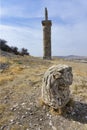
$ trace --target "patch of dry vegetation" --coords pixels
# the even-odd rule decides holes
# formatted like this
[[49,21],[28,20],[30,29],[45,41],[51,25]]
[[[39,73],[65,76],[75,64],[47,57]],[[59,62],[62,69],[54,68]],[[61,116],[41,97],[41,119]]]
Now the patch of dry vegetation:
[[0,85],[2,85],[7,82],[10,81],[8,82],[13,81],[14,77],[13,75],[7,75],[3,74],[5,75],[0,75]]
[[[29,127],[29,123],[33,118],[33,123],[34,125],[38,123],[34,121],[38,118],[36,118],[37,117],[38,117],[39,122],[43,124],[48,122],[48,117],[47,119],[46,114],[47,112],[40,106],[38,109],[37,104],[39,103],[37,103],[41,95],[41,91],[42,79],[45,71],[51,66],[55,64],[66,64],[72,66],[73,69],[74,79],[73,85],[70,87],[74,100],[77,99],[80,101],[87,102],[87,64],[82,63],[78,63],[69,61],[65,61],[61,59],[53,59],[52,61],[44,60],[30,56],[23,56],[25,57],[17,56],[13,57],[15,58],[0,56],[0,63],[9,63],[9,67],[1,72],[0,75],[0,127],[7,125],[5,128],[8,128],[9,124],[11,126],[11,130],[17,130],[15,129],[22,130],[20,129],[27,130]],[[87,125],[82,123],[78,124],[77,122],[73,123],[72,121],[65,120],[65,126],[67,123],[67,126],[69,124],[73,127],[71,128],[75,128],[74,125],[75,124],[77,129],[80,128],[82,128],[79,130],[85,130],[87,129]],[[68,127],[69,126],[65,127],[65,130],[67,130],[70,128]],[[11,119],[12,120],[15,120],[12,125]],[[31,116],[29,115],[28,111],[30,111]],[[45,130],[45,126],[44,129],[42,126],[42,130]],[[42,119],[41,114],[43,114],[43,118]],[[34,106],[34,103],[36,103],[36,106]],[[24,115],[22,114],[24,114],[26,115],[25,117],[23,117]],[[51,130],[51,129],[49,126],[48,130],[50,129]],[[31,112],[32,109],[34,111],[32,112]],[[27,111],[27,115],[25,114]],[[34,116],[32,113],[34,112]],[[37,125],[33,127],[37,127]],[[33,109],[29,108],[32,107],[32,108]],[[27,109],[31,109],[31,110],[29,110]],[[35,118],[35,115],[36,113],[36,116]],[[59,123],[60,125],[62,124],[60,123]],[[25,103],[24,105],[22,104]]]
[[0,56],[0,63],[6,63],[7,62],[7,58],[5,57]]

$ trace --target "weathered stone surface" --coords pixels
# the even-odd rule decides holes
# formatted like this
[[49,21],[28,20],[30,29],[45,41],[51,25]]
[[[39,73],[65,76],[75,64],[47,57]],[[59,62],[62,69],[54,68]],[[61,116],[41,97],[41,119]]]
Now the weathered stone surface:
[[46,72],[44,75],[42,86],[42,98],[45,104],[47,104],[53,108],[56,109],[64,107],[68,102],[69,100],[70,94],[69,85],[71,85],[73,80],[72,69],[72,68],[66,65],[57,65],[50,67]]
[[43,59],[51,59],[51,28],[52,24],[51,20],[48,20],[48,12],[46,7],[45,9],[45,20],[42,21],[43,31]]

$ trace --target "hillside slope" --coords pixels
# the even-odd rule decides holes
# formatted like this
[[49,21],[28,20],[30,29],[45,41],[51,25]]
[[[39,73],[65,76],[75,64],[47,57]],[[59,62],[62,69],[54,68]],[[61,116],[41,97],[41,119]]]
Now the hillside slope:
[[[83,63],[77,63],[69,61],[65,61],[61,59],[53,59],[52,61],[44,60],[40,59],[42,58],[36,58],[31,56],[27,56],[21,57],[23,56],[10,55],[12,56],[8,55],[4,54],[6,55],[0,55],[0,128],[1,130],[5,130],[9,129],[10,130],[87,130],[87,64]],[[70,88],[72,97],[74,101],[74,105],[70,107],[71,106],[67,106],[67,112],[62,115],[57,115],[57,113],[53,114],[48,106],[42,106],[41,103],[41,88],[42,80],[44,73],[50,66],[54,65],[55,64],[66,64],[72,66],[73,70],[74,79],[73,84]]]

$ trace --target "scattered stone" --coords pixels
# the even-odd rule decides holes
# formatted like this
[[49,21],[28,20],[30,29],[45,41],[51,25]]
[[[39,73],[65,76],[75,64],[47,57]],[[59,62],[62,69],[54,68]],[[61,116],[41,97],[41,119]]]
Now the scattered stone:
[[49,115],[49,119],[53,118],[52,117],[52,115]]
[[16,122],[16,124],[22,125],[21,122]]
[[12,108],[11,106],[11,111],[16,111],[18,107],[18,104],[15,104],[15,106],[14,104]]
[[25,112],[26,116],[28,113],[29,112]]
[[5,96],[4,99],[8,99],[8,96]]
[[16,108],[12,107],[11,110],[12,111],[16,111]]
[[57,128],[53,126],[52,127],[53,130],[57,130]]
[[51,120],[50,119],[49,125],[52,126],[53,125]]
[[8,101],[6,100],[4,100],[4,104],[8,103]]
[[14,124],[15,122],[15,120],[11,119],[10,122],[10,124]]
[[5,130],[3,129],[8,125],[5,125],[1,127],[1,130]]
[[46,108],[45,104],[43,107],[43,110],[47,109]]
[[12,90],[10,93],[9,91],[9,94],[13,94]]
[[34,126],[38,126],[38,124],[34,124]]
[[30,111],[32,109],[30,108],[25,108]]
[[30,115],[33,115],[32,111],[31,113],[30,111]]
[[3,71],[3,69],[0,69],[0,73],[4,72]]
[[41,127],[38,127],[38,130],[41,130]]
[[[20,82],[18,79],[16,83],[15,80],[19,77],[15,77],[16,79],[12,82],[7,82],[7,84],[3,84],[3,88],[1,85],[0,91],[1,97],[0,102],[2,106],[0,116],[1,125],[0,126],[0,130],[4,130],[19,129],[32,130],[69,130],[80,129],[82,130],[87,128],[87,106],[86,97],[85,100],[79,100],[78,96],[79,98],[80,97],[84,95],[77,96],[79,95],[75,94],[74,93],[73,98],[75,103],[73,107],[71,108],[67,105],[66,109],[67,109],[69,110],[69,113],[67,113],[67,111],[61,116],[56,115],[50,112],[50,108],[48,107],[44,104],[43,106],[39,105],[39,101],[40,91],[41,87],[37,88],[37,84],[35,84],[35,90],[33,86],[32,89],[28,89],[30,85],[28,85],[27,84],[28,88],[26,87],[23,90],[21,94],[21,90],[23,89],[17,89],[16,90],[17,86],[21,84],[22,78],[26,78],[19,75],[20,79]],[[28,73],[25,81],[23,80],[26,86],[26,82],[28,82],[29,77]],[[17,93],[17,90],[19,91],[20,90],[20,94],[18,91]],[[15,92],[12,94],[12,91]],[[4,104],[4,103],[8,103],[9,104]],[[39,85],[40,87],[40,83],[38,83]],[[42,75],[41,77],[38,78],[42,78]],[[43,68],[46,69],[46,67]],[[82,92],[87,92],[85,91],[84,91]],[[24,108],[22,107],[25,106]],[[84,103],[81,103],[82,102]]]
[[7,63],[0,63],[0,70],[3,70],[8,68],[9,66],[9,64]]
[[47,117],[49,117],[49,113],[47,113]]
[[40,120],[41,121],[43,121],[42,117]]
[[18,104],[16,104],[12,106],[14,107],[12,108],[17,108],[18,106]]
[[27,103],[23,103],[21,105],[23,106]]
[[33,102],[31,102],[30,105],[33,105]]
[[50,106],[55,109],[58,109],[63,107],[69,102],[70,98],[70,94],[69,85],[71,85],[73,80],[72,69],[72,68],[66,65],[56,65],[51,67],[46,71],[46,73],[44,75],[42,86],[42,98],[45,104],[49,105]]
[[70,114],[74,115],[77,113],[73,112]]
[[27,117],[24,115],[23,114],[22,119]]
[[29,124],[29,127],[32,127],[31,121]]

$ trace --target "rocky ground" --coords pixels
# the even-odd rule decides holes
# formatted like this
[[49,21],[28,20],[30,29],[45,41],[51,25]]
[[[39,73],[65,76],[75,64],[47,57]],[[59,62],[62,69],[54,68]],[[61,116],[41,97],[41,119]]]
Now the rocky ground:
[[[52,61],[42,60],[41,58],[37,58],[29,56],[19,56],[7,55],[5,54],[0,56],[0,130],[87,130],[87,64],[83,63],[78,63],[69,61],[65,61],[60,59],[53,59]],[[42,105],[41,96],[41,88],[42,80],[44,73],[50,66],[54,65],[55,64],[66,64],[72,66],[73,70],[74,79],[73,84],[70,88],[72,97],[73,99],[73,103],[66,106],[66,108],[62,111],[65,112],[61,115],[58,115],[58,113],[53,111],[48,106]]]

